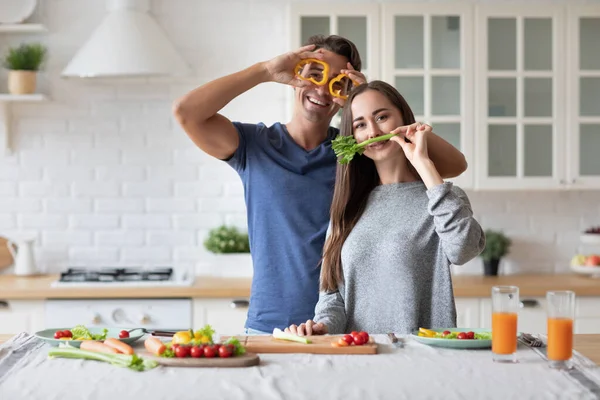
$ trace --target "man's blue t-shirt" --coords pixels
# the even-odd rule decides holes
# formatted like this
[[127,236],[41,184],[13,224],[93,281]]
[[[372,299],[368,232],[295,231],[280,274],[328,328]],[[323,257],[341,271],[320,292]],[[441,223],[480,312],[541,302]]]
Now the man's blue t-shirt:
[[313,318],[319,292],[320,261],[328,225],[335,178],[336,158],[331,146],[331,141],[339,131],[334,127],[329,128],[327,139],[317,147],[308,151],[296,144],[283,124],[277,123],[268,127],[263,124],[249,124],[234,122],[240,138],[239,147],[227,163],[238,171],[243,183],[247,213],[249,238],[254,270],[246,328],[270,332],[276,327],[282,329],[292,324],[298,324]]

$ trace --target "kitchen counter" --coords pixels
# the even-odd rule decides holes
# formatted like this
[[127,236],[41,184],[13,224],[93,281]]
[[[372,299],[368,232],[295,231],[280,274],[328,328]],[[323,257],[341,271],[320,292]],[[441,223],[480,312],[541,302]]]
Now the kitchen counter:
[[51,287],[52,282],[58,279],[59,275],[43,275],[28,277],[21,277],[10,275],[0,275],[0,300],[29,300],[42,299],[127,298],[245,298],[250,296],[251,278],[225,278],[205,276],[196,277],[194,284],[190,286],[166,287],[157,286],[153,287],[75,287],[71,288],[61,287]]
[[[0,275],[0,300],[16,300],[86,298],[248,298],[250,294],[251,278],[226,278],[206,276],[197,276],[193,285],[186,287],[101,287],[57,288],[51,287],[51,283],[57,279],[58,275],[42,275],[34,277],[19,277],[11,275]],[[600,280],[574,274],[554,275],[512,275],[492,277],[459,275],[453,277],[454,291],[456,297],[490,297],[492,285],[517,285],[520,289],[520,297],[544,297],[547,291],[557,289],[574,291],[578,297],[591,296],[600,296]]]

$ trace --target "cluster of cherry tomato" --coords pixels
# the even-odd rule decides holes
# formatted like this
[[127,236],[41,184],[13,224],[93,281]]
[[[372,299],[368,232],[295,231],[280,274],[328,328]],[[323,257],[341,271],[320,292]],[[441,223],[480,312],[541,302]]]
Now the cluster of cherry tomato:
[[[468,332],[462,332],[458,333],[457,338],[458,339],[475,339],[474,332],[470,331]],[[442,332],[443,336],[449,335],[451,332],[446,330],[447,331]]]
[[72,338],[73,336],[71,331],[69,330],[65,330],[59,331],[61,330],[54,332],[54,339],[68,338]]
[[338,340],[338,345],[342,346],[357,345],[362,345],[369,342],[369,333],[362,331],[358,332],[353,330],[350,334],[345,335]]
[[188,357],[199,358],[203,357],[210,358],[218,357],[225,358],[230,357],[233,355],[235,348],[233,344],[192,345],[174,344],[171,347],[174,353],[175,357],[182,358]]

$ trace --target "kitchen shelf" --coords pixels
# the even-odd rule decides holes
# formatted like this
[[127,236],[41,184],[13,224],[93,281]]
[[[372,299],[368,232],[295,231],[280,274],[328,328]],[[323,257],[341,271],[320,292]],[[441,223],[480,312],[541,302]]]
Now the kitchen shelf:
[[10,107],[11,103],[20,102],[43,102],[48,100],[47,96],[43,94],[37,94],[17,95],[0,93],[0,153],[4,153],[6,155],[11,153],[10,139],[11,137],[11,128]]
[[26,24],[0,24],[0,33],[40,33],[48,31],[45,26],[41,24],[32,24],[28,23]]

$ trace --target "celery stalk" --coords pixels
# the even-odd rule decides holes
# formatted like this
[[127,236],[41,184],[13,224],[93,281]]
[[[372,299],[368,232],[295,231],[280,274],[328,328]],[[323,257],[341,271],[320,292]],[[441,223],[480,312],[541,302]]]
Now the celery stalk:
[[311,342],[309,339],[288,333],[285,332],[278,328],[275,328],[273,332],[273,337],[277,339],[292,341],[301,343],[306,344],[310,344]]
[[104,353],[89,351],[71,347],[64,347],[62,348],[52,348],[48,353],[49,358],[62,358],[83,359],[107,362],[116,366],[129,368],[138,371],[142,371],[156,367],[158,365],[156,362],[149,360],[145,360],[136,355],[116,354]]

